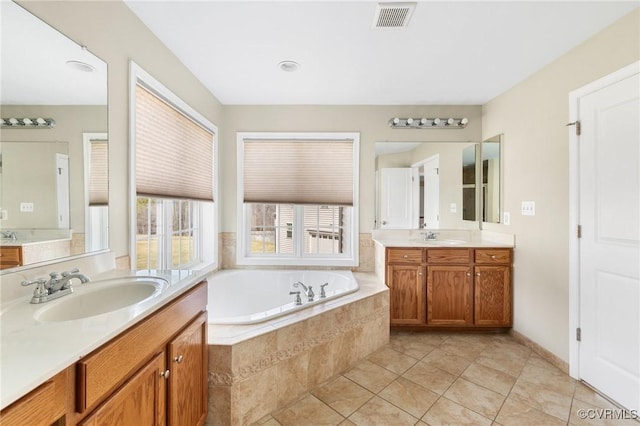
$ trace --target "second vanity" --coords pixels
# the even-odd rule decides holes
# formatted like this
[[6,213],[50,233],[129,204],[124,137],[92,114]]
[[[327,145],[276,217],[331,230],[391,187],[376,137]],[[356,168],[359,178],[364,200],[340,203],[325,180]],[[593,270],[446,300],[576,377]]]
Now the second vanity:
[[512,288],[513,236],[477,231],[446,231],[385,231],[374,234],[377,274],[390,289],[390,326],[396,326],[429,329],[474,329],[497,330],[509,328],[512,324]]

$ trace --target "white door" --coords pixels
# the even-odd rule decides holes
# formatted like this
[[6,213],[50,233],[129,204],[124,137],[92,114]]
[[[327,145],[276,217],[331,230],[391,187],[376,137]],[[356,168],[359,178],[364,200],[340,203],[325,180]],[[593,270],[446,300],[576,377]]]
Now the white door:
[[439,228],[439,156],[434,156],[427,160],[424,165],[424,219],[425,227],[431,229],[435,229]]
[[380,222],[380,228],[385,229],[410,229],[414,227],[413,224],[415,215],[414,208],[414,193],[413,176],[414,172],[412,168],[382,168],[380,171],[380,206],[381,211]]
[[69,229],[69,205],[70,201],[69,196],[69,156],[65,154],[56,153],[56,177],[58,224],[58,228],[63,229]]
[[639,116],[640,74],[636,74],[606,85],[577,98],[578,118],[581,125],[581,134],[578,139],[579,201],[578,218],[582,234],[579,244],[579,317],[581,336],[579,347],[579,377],[628,409],[640,409],[640,209],[640,145]]

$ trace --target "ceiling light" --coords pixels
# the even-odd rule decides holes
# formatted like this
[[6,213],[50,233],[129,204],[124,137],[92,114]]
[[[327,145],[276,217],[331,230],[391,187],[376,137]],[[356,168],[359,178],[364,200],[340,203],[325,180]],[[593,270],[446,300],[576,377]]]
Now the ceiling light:
[[18,118],[12,117],[10,118],[4,118],[0,119],[0,123],[3,128],[26,129],[45,128],[53,128],[55,125],[55,120],[51,118]]
[[300,64],[294,61],[288,60],[284,61],[283,61],[278,64],[279,69],[286,72],[294,72],[299,70],[301,66]]
[[66,62],[67,66],[68,66],[76,70],[82,71],[85,72],[93,72],[95,71],[95,67],[87,63],[79,61],[78,61],[71,60]]

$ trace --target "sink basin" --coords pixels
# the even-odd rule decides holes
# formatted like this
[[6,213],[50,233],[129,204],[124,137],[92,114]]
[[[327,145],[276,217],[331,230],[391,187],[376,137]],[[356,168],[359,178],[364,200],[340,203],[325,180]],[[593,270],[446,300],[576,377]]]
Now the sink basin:
[[421,239],[417,240],[412,240],[413,243],[420,244],[438,246],[454,246],[467,243],[468,242],[464,240],[450,239],[446,239],[426,240]]
[[44,322],[57,322],[74,320],[91,317],[111,312],[131,306],[159,295],[168,283],[160,278],[151,278],[129,277],[100,281],[94,281],[74,287],[74,293],[51,302],[46,302],[42,308],[35,312],[34,316],[36,320]]

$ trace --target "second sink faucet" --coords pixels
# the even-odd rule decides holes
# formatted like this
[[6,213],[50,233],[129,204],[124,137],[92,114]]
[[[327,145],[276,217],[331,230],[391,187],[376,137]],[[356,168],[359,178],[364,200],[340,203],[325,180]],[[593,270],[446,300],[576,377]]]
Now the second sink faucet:
[[300,281],[298,281],[292,285],[296,288],[302,286],[307,297],[308,302],[313,302],[314,300],[315,295],[312,289],[312,286],[308,286],[308,287],[303,283]]
[[425,242],[426,241],[431,240],[436,240],[438,236],[438,233],[433,231],[428,231],[424,233],[423,233]]
[[61,275],[56,272],[49,273],[51,279],[47,280],[43,278],[30,281],[23,281],[20,285],[25,286],[36,284],[36,288],[34,291],[31,301],[32,304],[38,304],[53,300],[73,292],[70,281],[75,278],[79,279],[83,283],[89,282],[90,278],[83,274],[77,269],[72,269],[74,270],[63,272]]

